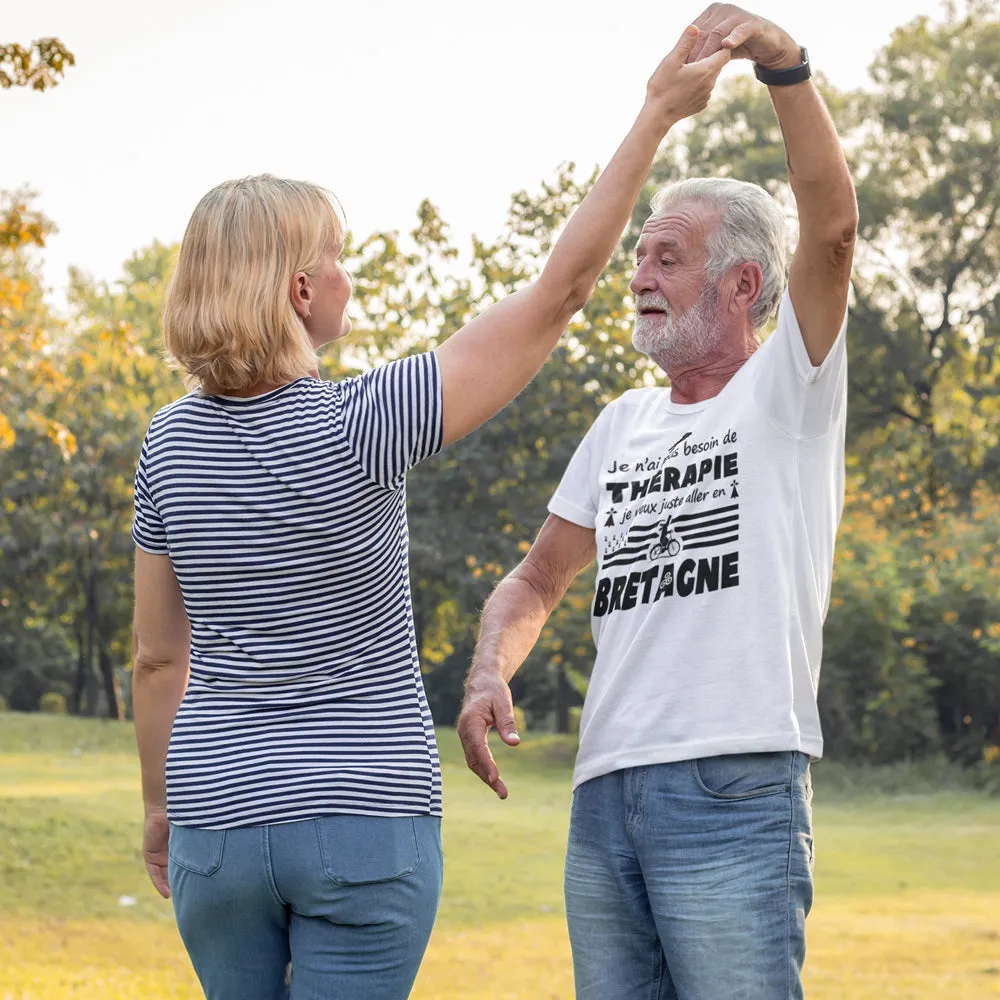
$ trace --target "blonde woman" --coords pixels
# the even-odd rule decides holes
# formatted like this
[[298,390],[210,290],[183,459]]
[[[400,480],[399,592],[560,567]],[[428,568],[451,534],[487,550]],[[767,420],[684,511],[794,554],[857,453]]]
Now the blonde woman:
[[441,782],[434,734],[417,661],[408,584],[404,476],[413,465],[475,429],[509,402],[544,363],[573,314],[583,306],[625,225],[660,140],[675,122],[705,107],[728,52],[686,66],[699,32],[693,26],[651,76],[641,113],[609,165],[572,218],[536,282],[481,314],[437,348],[335,384],[318,378],[316,350],[348,334],[351,282],[338,260],[343,243],[342,225],[321,188],[266,176],[224,183],[202,198],[187,228],[163,317],[166,348],[199,388],[154,415],[143,444],[135,482],[135,662],[133,696],[145,808],[144,857],[155,888],[173,900],[180,931],[208,1000],[270,1000],[286,995],[285,970],[291,961],[290,997],[394,1000],[408,996],[431,931],[441,889]]

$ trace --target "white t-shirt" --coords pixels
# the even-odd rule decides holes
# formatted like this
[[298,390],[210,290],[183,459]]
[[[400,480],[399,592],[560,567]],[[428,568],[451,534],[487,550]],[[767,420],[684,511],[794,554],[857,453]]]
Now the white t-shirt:
[[632,389],[604,408],[579,447],[548,507],[552,514],[596,531],[598,570],[592,622],[597,655],[583,711],[574,785],[621,768],[734,753],[798,750],[819,758],[823,748],[816,698],[822,647],[822,625],[828,608],[836,530],[843,507],[847,361],[845,321],[824,364],[812,367],[786,290],[775,331],[715,398],[696,404],[672,403],[669,388]]

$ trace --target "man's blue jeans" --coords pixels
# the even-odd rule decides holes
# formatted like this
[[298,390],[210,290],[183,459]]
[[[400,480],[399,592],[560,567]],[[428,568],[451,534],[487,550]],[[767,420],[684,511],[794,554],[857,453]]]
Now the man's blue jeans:
[[799,1000],[803,995],[800,975],[805,956],[805,920],[812,903],[811,787],[808,758],[797,751],[712,757],[619,770],[585,782],[574,792],[565,874],[565,894],[578,1000]]
[[[208,1000],[332,1000],[404,1000],[408,997],[429,938],[440,897],[443,869],[439,818],[429,816],[390,818],[340,815],[292,823],[217,831],[171,825],[169,841],[169,877],[179,931]],[[290,991],[284,986],[288,961],[293,964]]]

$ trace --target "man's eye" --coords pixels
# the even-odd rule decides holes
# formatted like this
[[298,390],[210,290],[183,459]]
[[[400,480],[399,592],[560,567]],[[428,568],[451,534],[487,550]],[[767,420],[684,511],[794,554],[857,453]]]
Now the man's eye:
[[675,262],[671,260],[662,258],[660,262],[662,266],[672,266]]

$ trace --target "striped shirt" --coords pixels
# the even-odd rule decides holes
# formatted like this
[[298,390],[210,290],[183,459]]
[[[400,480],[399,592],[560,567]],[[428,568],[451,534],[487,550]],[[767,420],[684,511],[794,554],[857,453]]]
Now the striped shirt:
[[442,445],[441,382],[435,355],[409,357],[340,383],[305,377],[259,397],[238,398],[191,393],[156,413],[145,436],[135,480],[134,542],[146,552],[170,555],[191,624],[190,682],[174,723],[166,766],[168,814],[173,823],[218,829],[285,822],[343,813],[382,816],[441,814],[441,779],[436,743],[418,662],[409,585],[405,473]]

